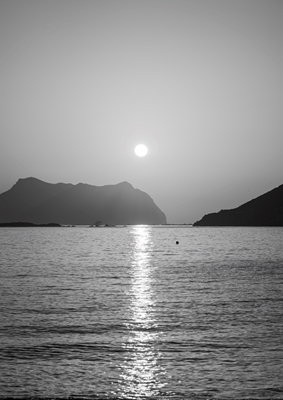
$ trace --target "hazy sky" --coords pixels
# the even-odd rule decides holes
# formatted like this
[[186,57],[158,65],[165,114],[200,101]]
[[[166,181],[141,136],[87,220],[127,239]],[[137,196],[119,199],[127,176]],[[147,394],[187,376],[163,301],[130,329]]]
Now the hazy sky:
[[[194,222],[207,213],[235,207],[283,183],[283,0],[102,0],[17,0],[0,0],[0,193],[9,189],[18,179],[33,176],[50,183],[62,182],[75,184],[82,182],[100,186],[128,181],[135,187],[147,192],[165,213],[169,222]],[[139,143],[147,144],[149,151],[147,157],[139,158],[134,154],[134,146]]]

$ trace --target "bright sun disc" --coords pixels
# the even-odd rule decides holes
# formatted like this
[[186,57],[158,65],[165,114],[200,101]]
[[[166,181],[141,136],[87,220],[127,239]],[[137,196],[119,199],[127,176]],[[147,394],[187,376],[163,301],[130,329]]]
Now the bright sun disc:
[[148,151],[147,147],[145,145],[141,144],[140,144],[135,147],[135,152],[137,156],[142,157],[146,155]]

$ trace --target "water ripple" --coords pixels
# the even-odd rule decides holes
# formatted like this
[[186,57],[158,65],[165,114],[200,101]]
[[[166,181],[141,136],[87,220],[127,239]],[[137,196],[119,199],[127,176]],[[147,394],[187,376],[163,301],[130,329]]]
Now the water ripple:
[[283,398],[282,372],[283,364],[283,247],[283,228],[201,228],[133,226],[127,228],[98,230],[81,227],[76,229],[3,229],[0,233],[1,262],[0,267],[0,397],[27,398],[147,399],[270,399]]

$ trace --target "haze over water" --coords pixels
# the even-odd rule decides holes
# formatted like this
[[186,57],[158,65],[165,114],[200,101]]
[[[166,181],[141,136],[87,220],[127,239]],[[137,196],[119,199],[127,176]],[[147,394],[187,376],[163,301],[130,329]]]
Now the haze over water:
[[253,398],[267,399],[283,397],[282,371],[283,367],[283,295],[283,228],[202,228],[147,226],[131,226],[122,228],[1,228],[0,233],[0,305],[0,396],[29,397],[67,397],[139,399],[144,398],[174,398],[199,399],[222,398],[234,399]]

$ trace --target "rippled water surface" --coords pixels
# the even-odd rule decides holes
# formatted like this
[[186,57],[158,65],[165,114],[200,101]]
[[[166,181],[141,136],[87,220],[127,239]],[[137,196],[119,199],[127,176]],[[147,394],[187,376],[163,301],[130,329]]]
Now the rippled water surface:
[[69,397],[138,399],[142,398],[229,399],[256,398],[262,399],[283,398],[283,228],[211,228],[131,226],[120,228],[1,228],[0,233],[0,397]]

